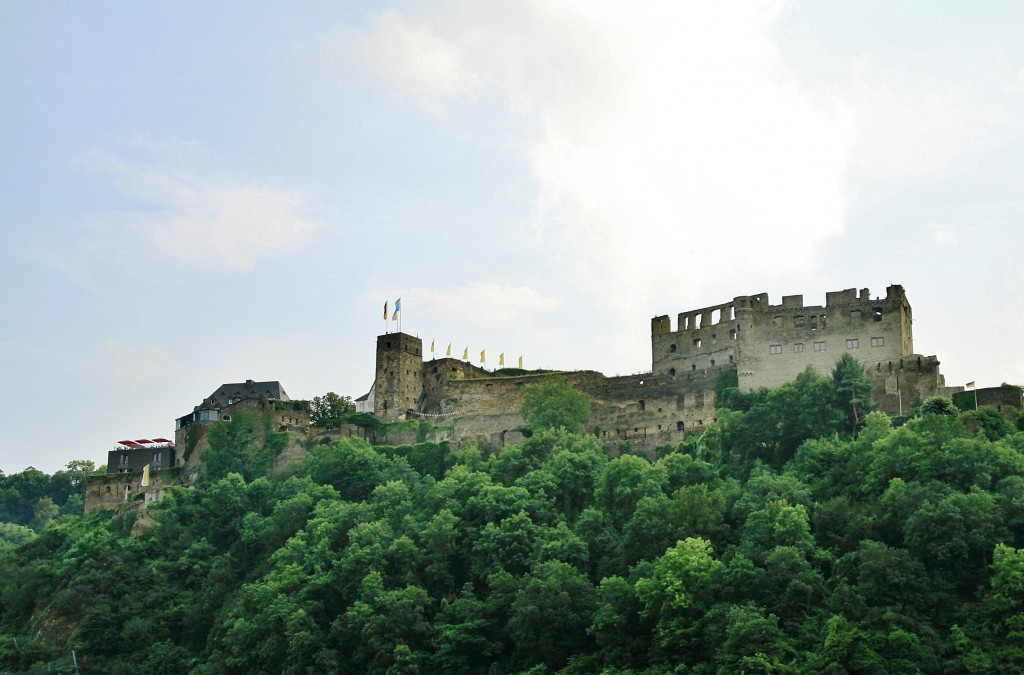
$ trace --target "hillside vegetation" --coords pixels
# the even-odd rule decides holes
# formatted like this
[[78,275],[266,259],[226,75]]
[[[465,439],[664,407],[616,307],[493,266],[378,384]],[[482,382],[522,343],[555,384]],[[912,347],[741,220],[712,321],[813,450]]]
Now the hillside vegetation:
[[[773,672],[876,673],[1024,671],[1024,437],[1020,424],[930,401],[898,427],[883,413],[871,412],[859,368],[841,363],[829,379],[808,372],[781,388],[747,396],[723,384],[717,423],[679,446],[660,448],[655,461],[627,453],[609,460],[594,437],[580,432],[588,407],[566,387],[552,386],[532,397],[526,416],[532,435],[497,455],[439,444],[375,448],[352,438],[314,448],[285,475],[270,477],[231,472],[229,462],[215,462],[194,490],[175,489],[138,524],[135,511],[56,517],[37,534],[0,549],[0,670],[23,670],[74,651],[84,672],[137,673],[545,673]],[[222,452],[252,452],[226,421]]]

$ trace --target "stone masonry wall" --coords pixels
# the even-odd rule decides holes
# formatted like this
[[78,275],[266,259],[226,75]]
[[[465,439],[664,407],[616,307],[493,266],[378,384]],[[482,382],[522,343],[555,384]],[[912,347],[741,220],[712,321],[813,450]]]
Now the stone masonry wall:
[[126,503],[144,503],[159,499],[164,489],[176,484],[181,474],[180,469],[167,469],[150,472],[149,486],[142,486],[142,472],[93,476],[87,477],[85,491],[84,512],[89,513],[98,509],[108,509],[113,510]]
[[590,395],[592,414],[586,425],[608,448],[616,448],[624,442],[642,446],[679,442],[688,433],[700,431],[714,419],[714,385],[718,374],[729,367],[721,367],[672,375],[655,376],[648,374],[609,378],[593,371],[477,377],[462,380],[441,378],[432,382],[434,363],[428,363],[425,369],[428,393],[421,411],[422,417],[448,429],[429,440],[447,440],[457,444],[472,440],[498,447],[519,439],[516,429],[525,424],[518,412],[522,405],[521,387],[553,377],[565,378],[572,386]]
[[862,289],[859,296],[854,289],[827,294],[825,306],[804,306],[800,295],[785,297],[781,305],[764,307],[751,311],[741,333],[738,360],[740,388],[745,391],[775,387],[792,380],[809,365],[822,375],[828,375],[837,360],[845,353],[849,353],[863,363],[899,358],[911,352],[912,344],[904,334],[905,318],[909,313],[902,290],[899,286],[890,286],[886,298],[871,298],[868,289]]

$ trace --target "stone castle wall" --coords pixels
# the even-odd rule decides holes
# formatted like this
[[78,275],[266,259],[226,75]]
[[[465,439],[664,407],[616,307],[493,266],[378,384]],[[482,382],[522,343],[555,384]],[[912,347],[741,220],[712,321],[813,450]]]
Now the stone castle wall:
[[[805,305],[801,295],[784,296],[780,304],[771,305],[767,293],[736,297],[730,302],[678,313],[674,330],[669,315],[656,317],[651,321],[652,367],[650,374],[610,378],[593,371],[557,373],[591,397],[592,414],[587,426],[608,446],[678,441],[686,434],[702,430],[715,419],[715,380],[721,372],[736,370],[740,390],[751,391],[792,381],[809,366],[826,377],[842,354],[849,353],[860,361],[875,383],[874,398],[884,411],[897,413],[922,397],[951,394],[956,388],[946,388],[936,358],[913,354],[912,312],[901,285],[888,286],[885,297],[872,298],[868,289],[827,292],[825,305]],[[514,375],[490,372],[460,360],[445,358],[422,363],[420,339],[398,334],[378,337],[378,388],[383,377],[386,391],[409,406],[400,413],[377,411],[382,419],[403,419],[410,416],[435,420],[444,430],[433,435],[454,442],[472,439],[501,444],[522,425],[520,387],[554,375],[537,373]],[[399,348],[380,349],[384,340]]]
[[438,430],[428,436],[431,441],[480,442],[495,448],[520,440],[524,421],[519,414],[522,405],[521,388],[551,378],[564,378],[575,388],[590,396],[591,414],[586,426],[611,450],[625,442],[642,447],[681,441],[685,434],[701,430],[713,421],[715,405],[714,390],[716,378],[727,366],[663,375],[644,374],[618,377],[607,377],[595,371],[584,371],[507,375],[491,373],[462,362],[444,359],[424,363],[424,383],[420,409],[414,413],[415,417],[432,421]]
[[165,489],[178,483],[181,473],[181,469],[166,469],[161,471],[151,471],[149,485],[141,485],[143,474],[139,472],[93,476],[87,478],[85,491],[84,510],[86,514],[98,509],[108,509],[113,510],[124,504],[144,505],[149,502],[160,500]]
[[747,312],[740,333],[737,359],[740,388],[745,391],[776,387],[792,380],[809,365],[821,375],[828,375],[836,361],[845,353],[849,353],[867,367],[869,363],[898,359],[913,353],[912,337],[910,333],[910,310],[900,286],[890,286],[885,298],[871,298],[868,289],[862,289],[858,297],[854,289],[827,294],[825,306],[804,306],[800,295],[784,297],[782,305],[758,307]]
[[868,289],[827,292],[825,305],[804,306],[802,295],[784,296],[780,305],[770,305],[767,293],[737,297],[731,302],[679,313],[675,331],[667,315],[654,318],[651,325],[652,343],[652,373],[659,375],[692,372],[702,369],[733,365],[737,368],[740,390],[747,391],[776,387],[791,381],[808,366],[825,376],[842,354],[848,352],[864,364],[904,357],[913,353],[911,308],[900,285],[888,286],[885,298],[871,298]]
[[[824,305],[804,306],[802,295],[784,296],[780,305],[771,305],[767,293],[736,297],[730,302],[678,313],[674,330],[668,314],[651,321],[652,368],[650,373],[610,378],[593,371],[559,372],[488,371],[461,360],[448,357],[423,362],[422,340],[400,332],[377,337],[374,413],[382,421],[417,419],[433,422],[425,437],[431,442],[481,443],[493,449],[522,440],[521,387],[553,377],[563,378],[591,398],[591,415],[586,425],[612,454],[627,443],[632,451],[653,451],[658,445],[680,443],[687,434],[700,432],[715,420],[715,382],[722,373],[735,372],[742,390],[749,391],[793,381],[808,365],[826,377],[842,354],[849,353],[859,360],[874,383],[873,400],[886,412],[897,414],[931,395],[949,396],[962,388],[946,388],[936,357],[913,354],[912,313],[901,285],[888,286],[885,298],[871,298],[868,289],[828,292]],[[276,468],[301,458],[311,443],[329,442],[345,436],[359,436],[373,443],[410,444],[423,436],[425,429],[392,430],[386,438],[375,438],[372,431],[350,425],[331,430],[310,428],[308,411],[272,401],[248,399],[220,410],[222,421],[243,410],[262,420],[268,412],[274,415],[273,429],[294,431],[291,442],[278,459]],[[85,509],[113,508],[141,494],[148,499],[169,484],[172,472],[154,472],[153,485],[142,491],[137,474],[113,475],[89,480]],[[213,422],[197,422],[176,431],[175,442],[180,464],[193,476],[203,451],[209,447],[207,435]]]

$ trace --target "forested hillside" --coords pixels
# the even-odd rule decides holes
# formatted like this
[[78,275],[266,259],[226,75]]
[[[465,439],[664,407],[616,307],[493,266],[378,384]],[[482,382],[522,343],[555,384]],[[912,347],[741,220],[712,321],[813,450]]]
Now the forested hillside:
[[[496,454],[431,444],[376,448],[354,439],[314,448],[283,476],[228,474],[229,463],[214,462],[194,490],[176,489],[138,522],[134,511],[58,517],[24,542],[0,550],[0,669],[18,671],[74,651],[83,672],[140,673],[434,673],[761,672],[876,673],[1024,671],[1024,435],[1021,422],[985,412],[962,413],[945,401],[928,401],[908,420],[871,411],[859,368],[844,361],[828,379],[809,372],[781,388],[746,396],[723,384],[717,423],[676,447],[661,447],[655,462],[627,451],[611,460],[583,429],[587,401],[557,384],[526,396],[531,437]],[[246,434],[231,434],[232,419],[217,452],[247,453]]]

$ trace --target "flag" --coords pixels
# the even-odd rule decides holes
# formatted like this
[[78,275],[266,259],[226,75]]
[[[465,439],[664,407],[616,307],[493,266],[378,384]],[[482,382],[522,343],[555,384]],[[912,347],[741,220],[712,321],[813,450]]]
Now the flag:
[[499,366],[504,366],[504,353],[500,353],[499,356]]
[[395,303],[394,308],[392,315],[392,321],[398,321],[399,313],[401,310],[400,301],[401,303],[401,298],[398,298]]
[[480,353],[480,363],[485,363],[485,350],[482,350]]
[[970,390],[971,389],[975,389],[975,382],[973,381],[966,384],[966,389]]
[[521,354],[518,359],[518,366],[521,370],[523,367],[523,357]]
[[388,318],[388,302],[386,301],[384,306],[383,319],[386,321]]
[[462,360],[467,360],[468,362],[468,345],[464,350]]
[[446,355],[447,357],[451,357],[451,351],[452,347],[451,343],[448,344]]
[[150,465],[148,464],[143,467],[143,474],[141,484],[143,486],[148,486],[150,482],[150,476],[149,478],[150,470]]
[[433,339],[432,340],[430,350],[431,354],[433,355],[435,351],[435,343]]

